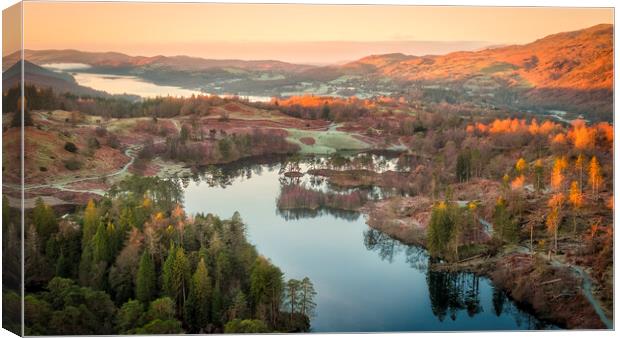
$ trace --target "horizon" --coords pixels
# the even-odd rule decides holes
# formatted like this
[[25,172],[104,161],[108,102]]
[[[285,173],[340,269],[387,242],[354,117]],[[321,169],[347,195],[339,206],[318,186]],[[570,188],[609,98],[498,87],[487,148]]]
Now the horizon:
[[[379,55],[400,54],[418,57],[447,55],[451,53],[466,52],[472,52],[490,49],[501,48],[513,45],[525,45],[536,41],[538,39],[520,44],[509,44],[493,43],[481,41],[400,41],[396,42],[380,41],[374,41],[362,42],[366,45],[376,44],[379,45],[393,44],[397,43],[402,44],[413,44],[422,45],[420,50],[436,50],[439,52],[416,53],[418,54],[411,53],[401,50],[396,50],[376,53],[368,52],[351,59],[343,59],[333,62],[316,62],[296,60],[292,61],[276,58],[261,58],[251,59],[239,57],[208,57],[197,55],[170,53],[163,53],[147,55],[143,54],[134,54],[118,50],[88,50],[73,48],[51,48],[43,49],[25,48],[25,50],[34,51],[71,51],[98,54],[113,53],[122,54],[131,57],[142,57],[146,58],[163,57],[169,58],[182,57],[197,58],[207,60],[228,60],[245,61],[249,62],[254,61],[265,61],[282,62],[292,64],[320,67],[341,65],[359,60],[367,57]],[[322,44],[343,46],[341,45],[350,41],[311,41],[304,43],[308,45]],[[600,23],[581,28],[575,31],[587,29],[600,25],[609,25],[614,26],[614,24]],[[569,31],[562,31],[549,34],[541,38],[551,35],[571,32]],[[299,45],[299,42],[282,43],[282,45],[294,44]],[[465,45],[460,49],[454,48],[457,45]],[[264,44],[261,42],[250,42],[250,44]],[[17,51],[3,55],[5,56],[13,54]],[[360,42],[351,42],[355,44],[360,44]]]
[[[551,34],[582,29],[599,24],[613,24],[613,10],[606,8],[543,8],[383,5],[230,4],[144,3],[54,3],[26,2],[23,7],[29,21],[24,22],[24,48],[37,50],[56,49],[72,49],[89,52],[117,52],[134,56],[188,56],[209,59],[274,60],[297,64],[320,65],[340,64],[371,55],[398,53],[417,56],[446,54],[459,51],[473,51],[500,45],[525,44]],[[83,31],[74,30],[78,26],[89,27]],[[55,30],[47,29],[54,24]],[[118,24],[110,26],[112,20]],[[2,48],[8,52],[11,48]]]

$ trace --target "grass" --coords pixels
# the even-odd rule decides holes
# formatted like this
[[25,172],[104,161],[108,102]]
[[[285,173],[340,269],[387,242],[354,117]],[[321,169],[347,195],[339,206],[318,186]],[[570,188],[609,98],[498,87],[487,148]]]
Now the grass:
[[490,74],[518,69],[519,68],[515,65],[508,63],[503,62],[499,62],[488,66],[481,69],[480,72],[484,74]]
[[[287,140],[300,146],[302,154],[329,154],[343,150],[361,150],[370,148],[370,145],[362,141],[355,138],[349,133],[338,131],[317,131],[293,129],[286,129],[289,134]],[[303,137],[315,139],[315,143],[311,145],[305,144],[299,140]]]

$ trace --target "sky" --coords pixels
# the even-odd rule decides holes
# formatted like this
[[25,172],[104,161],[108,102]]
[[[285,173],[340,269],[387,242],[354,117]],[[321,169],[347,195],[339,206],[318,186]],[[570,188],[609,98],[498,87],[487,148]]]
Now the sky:
[[613,23],[613,9],[602,9],[531,7],[460,7],[352,5],[325,5],[154,3],[78,3],[24,2],[24,47],[28,49],[76,49],[88,51],[115,51],[133,55],[188,55],[208,58],[265,59],[276,59],[289,62],[322,64],[348,61],[372,54],[399,52],[416,55],[441,54],[458,50],[473,50],[492,45],[527,43],[550,34],[584,28],[603,23]]

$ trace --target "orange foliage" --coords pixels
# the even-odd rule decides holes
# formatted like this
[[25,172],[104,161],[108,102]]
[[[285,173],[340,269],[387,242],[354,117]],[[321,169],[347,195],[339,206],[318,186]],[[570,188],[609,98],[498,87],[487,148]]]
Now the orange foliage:
[[595,145],[596,128],[587,127],[585,121],[579,119],[572,122],[572,128],[568,132],[568,137],[572,142],[575,148],[579,150],[585,150],[592,149]]
[[597,130],[599,134],[601,134],[610,145],[613,148],[614,132],[613,126],[606,122],[599,122],[595,127]]
[[601,169],[598,160],[595,156],[593,156],[590,162],[589,169],[589,181],[592,188],[594,194],[597,194],[599,189],[602,184],[602,178]]
[[472,132],[477,131],[481,133],[499,134],[514,133],[529,133],[533,135],[547,135],[561,126],[551,121],[545,121],[540,125],[536,119],[532,119],[529,125],[524,119],[512,119],[508,118],[506,119],[496,119],[488,125],[481,123],[477,123],[474,125],[470,125],[466,128],[468,132]]
[[[371,101],[367,100],[361,100],[355,97],[347,98],[342,98],[327,96],[304,95],[302,96],[292,96],[288,98],[282,99],[278,99],[277,101],[280,106],[287,106],[298,105],[304,107],[321,107],[326,104],[330,105],[336,103],[340,103],[344,104],[351,103],[363,103],[365,106],[370,107],[374,105]],[[276,99],[273,99],[275,103]]]
[[565,135],[562,133],[557,133],[551,140],[551,142],[555,144],[566,144],[567,140]]
[[514,179],[513,179],[511,183],[511,187],[513,190],[520,189],[524,186],[525,178],[525,176],[523,175],[519,175],[521,176],[518,176]]
[[552,188],[559,191],[562,187],[564,180],[564,171],[568,165],[566,157],[561,157],[555,159],[554,165],[552,170],[551,183]]
[[557,235],[558,229],[562,219],[561,209],[564,202],[565,196],[561,193],[557,193],[552,196],[548,202],[548,205],[551,209],[546,219],[546,223],[547,229],[549,233],[554,235],[554,245],[557,252]]
[[576,209],[580,208],[583,204],[584,198],[583,200],[583,195],[579,187],[579,183],[576,181],[572,181],[571,184],[569,191],[569,201],[573,207],[575,209]]
[[520,173],[523,173],[527,168],[527,163],[523,158],[519,158],[515,165],[516,170]]

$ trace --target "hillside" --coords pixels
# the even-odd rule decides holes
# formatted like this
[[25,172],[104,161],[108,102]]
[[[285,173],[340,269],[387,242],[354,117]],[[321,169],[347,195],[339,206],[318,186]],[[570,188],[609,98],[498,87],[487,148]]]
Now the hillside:
[[[80,63],[89,65],[95,68],[122,69],[146,67],[155,68],[162,68],[177,71],[196,71],[220,68],[235,68],[243,70],[277,71],[286,72],[296,72],[312,68],[312,66],[294,64],[273,60],[256,60],[250,61],[230,59],[224,60],[207,59],[187,56],[164,56],[160,55],[151,57],[139,56],[130,56],[125,54],[113,52],[87,52],[70,49],[66,50],[24,50],[24,58],[39,65],[50,63]],[[15,53],[3,58],[4,67],[8,63],[17,61],[19,55]]]
[[[28,61],[24,61],[24,79],[27,84],[34,84],[42,88],[49,87],[53,88],[55,92],[62,93],[68,92],[79,95],[84,95],[106,97],[111,95],[104,92],[87,87],[79,85],[72,76],[66,73],[53,72]],[[17,62],[5,71],[2,75],[3,86],[5,90],[18,84],[21,80],[21,63]]]
[[494,76],[507,81],[520,79],[532,87],[591,89],[611,89],[613,77],[613,25],[598,25],[593,27],[578,31],[554,34],[525,45],[516,45],[473,52],[457,52],[439,56],[412,56],[401,54],[390,54],[369,56],[342,66],[341,70],[346,73],[363,71],[378,76],[386,76],[397,79],[413,81],[455,81],[464,80],[474,76]]

